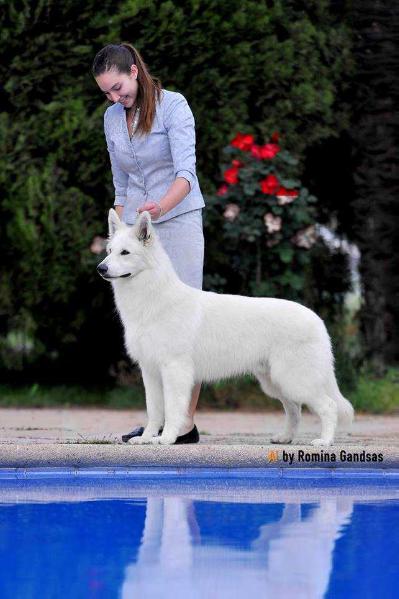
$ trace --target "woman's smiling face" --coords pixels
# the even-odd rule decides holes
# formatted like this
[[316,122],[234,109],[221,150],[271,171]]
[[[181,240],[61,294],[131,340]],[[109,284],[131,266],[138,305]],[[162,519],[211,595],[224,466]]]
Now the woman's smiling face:
[[118,102],[126,108],[132,107],[136,99],[138,87],[137,77],[138,69],[136,65],[131,65],[131,74],[121,73],[114,69],[106,72],[96,77],[97,84],[108,100],[112,102]]

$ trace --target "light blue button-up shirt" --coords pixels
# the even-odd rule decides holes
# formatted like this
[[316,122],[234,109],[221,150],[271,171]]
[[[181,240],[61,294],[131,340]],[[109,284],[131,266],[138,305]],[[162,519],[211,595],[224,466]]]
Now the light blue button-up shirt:
[[136,209],[148,201],[160,202],[177,177],[183,177],[189,182],[190,192],[173,208],[154,222],[161,222],[188,211],[204,207],[205,205],[196,174],[195,137],[195,124],[194,117],[185,97],[181,93],[162,89],[160,102],[156,101],[156,112],[150,133],[146,135],[134,134],[130,140],[127,126],[125,108],[119,103],[112,104],[104,113],[104,131],[110,158],[115,194],[114,205],[123,205],[122,221],[132,225],[137,218]]

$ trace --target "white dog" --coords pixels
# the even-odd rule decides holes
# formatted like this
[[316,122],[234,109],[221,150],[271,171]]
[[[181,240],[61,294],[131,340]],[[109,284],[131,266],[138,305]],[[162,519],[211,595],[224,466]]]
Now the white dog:
[[[195,383],[215,381],[248,373],[255,375],[266,395],[282,401],[286,414],[286,425],[283,433],[271,440],[276,443],[290,443],[297,431],[302,403],[306,405],[321,418],[321,437],[312,441],[313,446],[328,445],[333,442],[338,418],[345,424],[352,423],[353,407],[339,392],[334,372],[334,360],[329,336],[322,320],[311,310],[298,303],[281,299],[238,296],[203,291],[184,284],[178,277],[154,229],[149,212],[142,212],[133,226],[122,222],[112,207],[109,212],[109,239],[107,245],[107,256],[97,267],[102,277],[112,282],[115,300],[125,332],[125,347],[132,360],[140,365],[145,388],[148,422],[142,436],[133,438],[134,443],[173,444],[189,422],[188,413],[192,388]],[[163,433],[157,436],[162,425]]]

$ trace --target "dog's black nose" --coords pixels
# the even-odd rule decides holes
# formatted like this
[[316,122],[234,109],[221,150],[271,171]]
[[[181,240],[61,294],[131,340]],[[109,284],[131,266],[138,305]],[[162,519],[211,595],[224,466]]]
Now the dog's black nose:
[[108,269],[107,265],[102,264],[101,263],[97,266],[97,270],[100,274],[104,274],[106,273]]

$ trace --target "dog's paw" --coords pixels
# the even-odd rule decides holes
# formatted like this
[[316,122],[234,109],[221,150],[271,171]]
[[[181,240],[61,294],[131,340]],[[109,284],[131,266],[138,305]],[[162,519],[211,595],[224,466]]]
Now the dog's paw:
[[140,445],[145,444],[150,444],[152,441],[152,437],[150,437],[142,435],[143,436],[133,437],[130,441],[131,443]]
[[175,443],[177,437],[175,436],[166,436],[160,435],[162,436],[155,437],[150,441],[154,444],[171,445]]
[[290,444],[292,441],[292,437],[288,436],[289,435],[279,434],[281,435],[276,435],[271,438],[271,443],[276,444]]
[[330,441],[320,438],[319,438],[312,440],[311,443],[314,446],[328,446],[332,443]]
[[151,444],[156,445],[160,443],[160,436],[156,436],[158,437],[152,437],[152,439],[150,441]]

